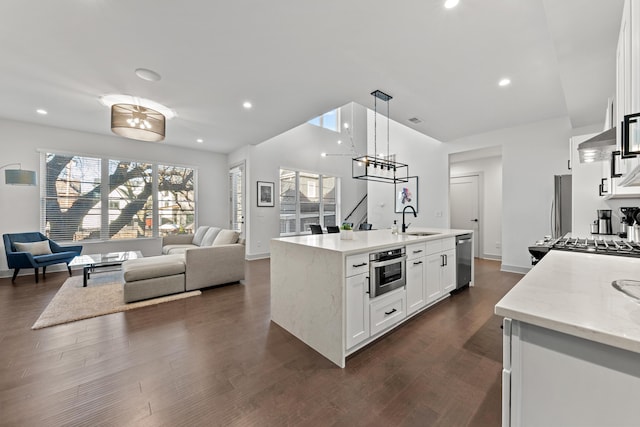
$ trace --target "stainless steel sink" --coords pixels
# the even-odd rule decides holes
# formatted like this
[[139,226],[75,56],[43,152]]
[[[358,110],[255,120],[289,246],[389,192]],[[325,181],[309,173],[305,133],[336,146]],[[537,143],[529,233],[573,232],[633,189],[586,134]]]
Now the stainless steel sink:
[[442,233],[434,232],[425,232],[417,231],[415,232],[407,232],[403,233],[406,235],[417,236],[428,236],[440,234]]

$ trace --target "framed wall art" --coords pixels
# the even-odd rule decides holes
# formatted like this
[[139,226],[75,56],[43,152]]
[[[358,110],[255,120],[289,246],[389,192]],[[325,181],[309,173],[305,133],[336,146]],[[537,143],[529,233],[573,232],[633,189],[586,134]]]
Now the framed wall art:
[[408,177],[409,182],[403,183],[398,183],[394,184],[395,192],[395,213],[402,213],[404,208],[409,205],[413,207],[417,214],[418,210],[418,176]]
[[269,182],[257,181],[257,207],[274,207],[274,182]]

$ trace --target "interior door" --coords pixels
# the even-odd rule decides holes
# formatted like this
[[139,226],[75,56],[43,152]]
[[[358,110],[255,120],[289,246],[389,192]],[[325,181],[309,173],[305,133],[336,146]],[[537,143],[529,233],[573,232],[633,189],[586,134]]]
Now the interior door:
[[474,231],[474,257],[482,256],[480,251],[481,231],[479,213],[479,179],[478,175],[469,175],[471,176],[455,177],[450,178],[450,198],[451,228],[456,229],[470,229]]

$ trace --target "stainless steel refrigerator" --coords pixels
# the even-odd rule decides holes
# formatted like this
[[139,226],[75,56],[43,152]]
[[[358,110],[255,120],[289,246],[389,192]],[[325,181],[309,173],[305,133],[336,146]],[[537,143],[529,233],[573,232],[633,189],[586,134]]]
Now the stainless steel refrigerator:
[[554,198],[552,203],[551,216],[551,227],[552,237],[556,238],[564,236],[566,233],[571,232],[572,224],[572,175],[554,175]]

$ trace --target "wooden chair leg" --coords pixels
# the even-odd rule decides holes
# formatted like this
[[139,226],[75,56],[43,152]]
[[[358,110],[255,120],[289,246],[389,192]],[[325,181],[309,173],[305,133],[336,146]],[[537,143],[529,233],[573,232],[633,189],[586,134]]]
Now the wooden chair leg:
[[43,279],[45,279],[46,271],[46,266],[43,266],[42,275]]
[[39,269],[38,268],[34,268],[35,274],[35,282],[38,283],[38,279],[39,271],[38,271]]
[[21,270],[19,268],[15,268],[14,271],[12,278],[12,283],[14,283],[19,271]]

